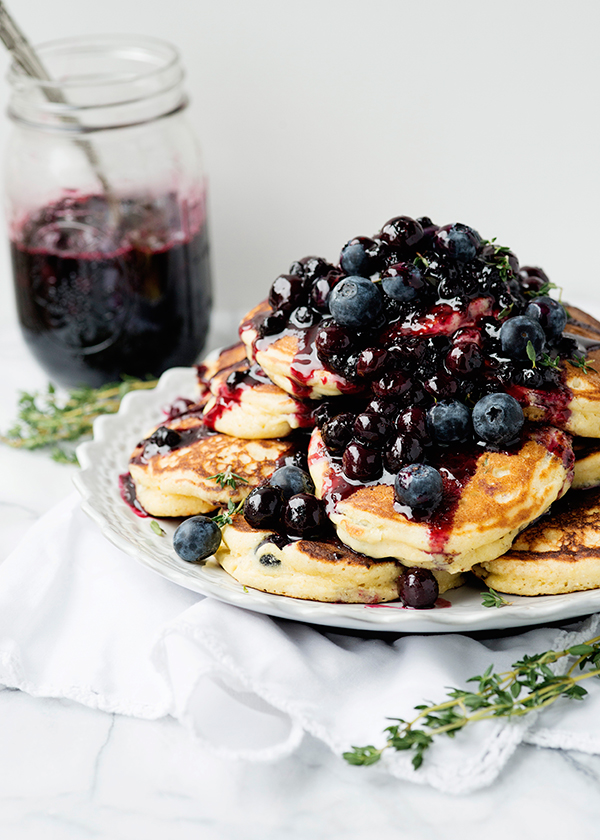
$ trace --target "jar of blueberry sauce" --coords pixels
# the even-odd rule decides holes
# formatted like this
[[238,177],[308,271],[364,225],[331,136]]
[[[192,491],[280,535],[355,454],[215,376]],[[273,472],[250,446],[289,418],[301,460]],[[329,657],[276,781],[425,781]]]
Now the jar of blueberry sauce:
[[14,124],[6,161],[6,191],[9,233],[19,321],[28,347],[53,381],[66,386],[85,384],[95,386],[127,376],[157,376],[171,366],[193,364],[205,344],[212,301],[206,214],[206,192],[197,143],[185,116],[187,101],[183,88],[183,70],[176,50],[168,43],[148,38],[109,36],[54,41],[37,49],[50,80],[32,79],[14,64],[9,74],[12,91],[9,114]]

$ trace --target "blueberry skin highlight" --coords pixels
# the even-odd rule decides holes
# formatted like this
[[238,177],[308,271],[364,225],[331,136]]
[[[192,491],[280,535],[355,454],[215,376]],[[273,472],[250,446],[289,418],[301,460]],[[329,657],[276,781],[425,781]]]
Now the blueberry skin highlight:
[[465,405],[457,401],[440,401],[427,412],[427,423],[430,434],[439,444],[449,444],[457,442],[465,442],[469,438],[472,428],[471,413]]
[[337,323],[346,326],[358,327],[370,324],[377,320],[382,310],[383,304],[382,296],[378,287],[367,278],[356,276],[352,276],[343,279],[334,287],[329,297],[329,311]]
[[197,515],[183,521],[176,530],[173,539],[173,546],[175,551],[181,559],[192,563],[201,562],[216,552],[221,542],[221,531],[218,525],[209,517]]
[[486,395],[476,403],[472,415],[473,428],[477,437],[489,443],[499,444],[508,442],[516,438],[524,424],[524,416],[522,408],[513,397],[505,393],[500,392]]

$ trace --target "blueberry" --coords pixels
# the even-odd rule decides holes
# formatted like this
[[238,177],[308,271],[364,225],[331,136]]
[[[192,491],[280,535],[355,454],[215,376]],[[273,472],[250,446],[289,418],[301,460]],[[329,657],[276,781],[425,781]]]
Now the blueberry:
[[348,478],[363,481],[374,480],[382,476],[383,466],[381,452],[363,444],[360,442],[354,441],[347,446],[344,452],[342,459],[343,472]]
[[286,465],[278,469],[273,473],[268,482],[273,487],[280,488],[284,498],[288,499],[293,495],[300,493],[314,493],[314,485],[308,473],[296,466],[292,465]]
[[396,500],[399,504],[409,507],[416,515],[427,515],[431,513],[440,505],[443,495],[443,483],[441,475],[434,467],[423,464],[411,464],[400,469],[395,479],[394,486]]
[[305,285],[303,279],[298,275],[281,275],[276,278],[271,287],[268,300],[274,310],[290,311],[304,302],[306,296],[305,289]]
[[188,562],[199,562],[206,559],[217,551],[221,542],[221,531],[218,525],[209,517],[198,515],[186,519],[179,525],[174,534],[173,541],[174,551],[184,560]]
[[337,323],[347,326],[357,327],[370,324],[376,321],[380,314],[383,305],[381,293],[377,286],[368,279],[357,276],[343,278],[333,289],[329,297],[329,311]]
[[307,539],[319,536],[327,527],[328,519],[322,502],[313,495],[305,493],[299,493],[289,498],[285,511],[284,518],[286,531],[291,535]]
[[354,423],[354,433],[357,439],[368,444],[376,445],[382,443],[391,435],[393,428],[392,424],[383,416],[365,411],[357,416]]
[[428,427],[431,435],[439,444],[448,444],[456,442],[464,442],[469,438],[471,430],[471,413],[465,405],[455,400],[453,401],[440,401],[430,408],[427,415]]
[[404,466],[417,463],[422,461],[424,456],[423,446],[420,440],[408,434],[399,434],[394,441],[391,446],[385,453],[384,459],[386,468],[392,473],[396,473]]
[[313,326],[319,316],[313,310],[306,306],[300,306],[293,310],[289,317],[289,323],[294,326],[301,329],[307,328]]
[[525,312],[525,316],[540,323],[546,335],[550,338],[555,338],[561,335],[567,324],[567,313],[564,307],[560,303],[549,297],[539,297],[527,305]]
[[379,267],[381,260],[380,256],[381,248],[381,244],[367,237],[356,237],[348,242],[342,250],[340,258],[340,267],[349,275],[356,275],[364,277],[370,277]]
[[331,454],[341,454],[349,442],[353,434],[355,418],[353,413],[342,413],[327,421],[324,425],[321,432],[323,441],[326,447]]
[[503,322],[500,331],[500,340],[503,354],[514,359],[525,360],[529,358],[529,347],[530,343],[536,357],[541,353],[545,345],[545,333],[539,322],[525,316],[515,316]]
[[181,434],[174,429],[165,426],[161,426],[148,438],[148,442],[153,443],[162,448],[163,447],[170,449],[177,447],[181,441]]
[[352,345],[352,337],[347,330],[337,324],[333,320],[329,319],[321,324],[316,332],[315,343],[317,354],[320,359],[328,360],[334,355],[349,351]]
[[401,216],[390,219],[382,228],[381,233],[381,237],[383,241],[388,243],[392,248],[399,251],[403,251],[416,245],[423,238],[423,228],[419,222],[407,216]]
[[475,433],[479,438],[489,443],[498,444],[505,443],[516,438],[524,424],[524,416],[522,408],[513,397],[505,393],[493,393],[485,396],[478,401],[473,409],[472,420]]
[[447,225],[435,232],[434,239],[439,248],[459,262],[467,262],[475,258],[481,245],[481,237],[475,230],[461,223],[456,223],[451,225]]
[[272,335],[277,335],[285,329],[287,325],[287,314],[281,310],[276,310],[266,315],[258,329],[259,338]]
[[411,263],[399,263],[386,269],[382,275],[382,287],[385,294],[394,300],[404,303],[414,300],[422,294],[427,285],[419,268]]
[[284,503],[282,491],[279,487],[264,485],[251,491],[244,503],[243,514],[247,522],[251,527],[259,529],[277,529],[280,523]]
[[400,579],[399,584],[399,596],[404,605],[418,609],[428,609],[434,607],[439,594],[439,586],[435,577],[431,571],[427,569],[417,567],[413,567],[405,570]]

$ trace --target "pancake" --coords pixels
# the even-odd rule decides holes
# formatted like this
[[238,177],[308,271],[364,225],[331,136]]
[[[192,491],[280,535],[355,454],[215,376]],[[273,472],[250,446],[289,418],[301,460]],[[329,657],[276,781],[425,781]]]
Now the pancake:
[[272,309],[265,301],[249,312],[240,325],[240,337],[246,348],[248,358],[252,364],[256,362],[265,372],[272,382],[285,391],[300,398],[316,399],[358,392],[360,388],[343,377],[331,371],[324,369],[317,356],[314,344],[314,330],[295,330],[287,327],[280,336],[258,338],[258,328],[266,314]]
[[[270,440],[266,441],[246,440],[208,431],[199,415],[187,415],[164,424],[167,428],[175,430],[181,434],[180,443],[174,448],[162,447],[157,451],[156,445],[146,449],[147,440],[139,443],[132,455],[129,467],[138,500],[146,512],[153,516],[178,517],[206,513],[230,502],[239,502],[255,487],[272,474],[286,459],[294,456],[295,444],[289,441]],[[222,487],[216,476],[229,471],[241,477]]]
[[583,489],[588,489],[600,486],[600,440],[591,438],[585,438],[575,437],[573,443],[575,458],[574,476],[571,490]]
[[[474,457],[471,468],[460,482],[460,459],[454,472],[461,487],[454,505],[448,501],[456,491],[456,481],[447,481],[440,514],[428,523],[408,518],[394,502],[393,476],[387,474],[388,483],[378,482],[367,484],[354,483],[344,479],[340,464],[329,456],[318,430],[313,431],[309,448],[309,469],[316,488],[316,495],[325,500],[328,514],[341,541],[355,550],[374,558],[394,557],[405,565],[457,572],[465,571],[475,564],[491,560],[505,553],[518,533],[548,509],[570,487],[573,470],[573,454],[570,436],[556,429],[543,427],[528,431],[521,446],[514,454],[486,451]],[[447,467],[451,464],[449,451]]]
[[288,436],[294,429],[314,426],[312,404],[296,399],[273,383],[257,365],[251,366],[246,356],[244,345],[240,343],[223,351],[209,380],[204,379],[211,395],[204,412],[204,420],[208,428],[231,436],[249,439],[268,439]]
[[[233,577],[244,585],[266,592],[312,601],[369,604],[398,599],[398,582],[404,568],[394,559],[375,560],[356,553],[335,539],[322,541],[296,540],[281,546],[272,541],[272,532],[250,528],[243,516],[239,515],[223,528],[221,546],[215,555],[218,563]],[[463,581],[461,576],[435,572],[441,593],[460,585]]]
[[564,499],[554,505],[549,516],[544,517],[521,533],[515,541],[510,551],[500,558],[474,566],[472,571],[493,589],[506,593],[529,596],[551,594],[559,594],[592,589],[600,587],[600,489],[583,492],[570,491]]

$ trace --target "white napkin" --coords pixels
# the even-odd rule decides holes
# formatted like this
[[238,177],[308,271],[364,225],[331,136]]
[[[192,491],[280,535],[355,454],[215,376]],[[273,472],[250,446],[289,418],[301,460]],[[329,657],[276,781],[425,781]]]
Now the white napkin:
[[[42,518],[0,567],[0,683],[40,696],[65,697],[102,710],[151,719],[173,714],[205,746],[233,759],[275,760],[294,751],[306,732],[322,740],[338,755],[353,745],[382,744],[388,717],[411,718],[415,704],[445,699],[447,686],[464,686],[466,678],[481,673],[491,664],[503,671],[524,654],[568,646],[598,633],[599,618],[586,619],[573,633],[547,627],[486,642],[458,635],[404,636],[393,642],[319,630],[303,624],[274,619],[201,597],[165,580],[109,544],[79,508],[78,497],[71,496]],[[600,752],[600,687],[595,679],[585,683],[591,695],[580,703],[565,700],[537,717],[477,723],[451,738],[441,738],[427,752],[421,769],[414,771],[409,753],[393,753],[373,768],[356,768],[356,773],[387,773],[450,792],[469,792],[492,782],[521,741],[548,747]]]

